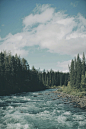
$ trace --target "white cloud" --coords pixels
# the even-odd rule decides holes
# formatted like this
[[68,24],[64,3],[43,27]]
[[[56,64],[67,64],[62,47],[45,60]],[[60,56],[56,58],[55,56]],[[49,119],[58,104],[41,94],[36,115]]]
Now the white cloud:
[[5,50],[9,50],[10,49],[13,53],[18,52],[18,53],[23,55],[23,54],[27,55],[28,53],[28,51],[26,51],[22,48],[29,46],[40,45],[38,46],[42,48],[46,48],[51,52],[53,52],[61,54],[75,55],[78,53],[83,54],[81,53],[86,52],[86,21],[85,17],[80,14],[80,13],[76,16],[69,16],[62,11],[56,12],[54,11],[56,10],[48,5],[44,5],[40,6],[36,5],[38,6],[34,9],[34,13],[31,14],[27,16],[23,19],[23,23],[24,27],[22,32],[13,35],[11,34],[8,35],[4,38],[3,39],[1,38],[2,43],[0,46],[0,50],[7,49]]
[[67,60],[69,61],[57,62],[57,67],[59,70],[60,71],[65,72],[69,72],[68,64],[70,67],[71,61],[72,60]]
[[22,36],[23,38],[22,33],[20,33],[22,34],[18,33],[14,35],[13,35],[9,33],[10,34],[5,37],[6,38],[1,39],[3,38],[0,38],[2,44],[0,46],[0,51],[6,50],[8,52],[10,49],[13,55],[15,55],[17,53],[19,55],[23,57],[23,56],[27,56],[28,52],[29,51],[24,50],[23,47],[25,46],[24,41],[24,39],[22,43],[22,38]]
[[24,30],[25,28],[27,31],[27,27],[30,27],[38,23],[42,23],[42,24],[47,22],[51,20],[53,16],[54,10],[54,8],[50,8],[48,5],[44,6],[43,4],[42,8],[41,8],[37,6],[38,7],[40,12],[42,13],[38,14],[40,13],[35,14],[31,14],[23,19],[23,23],[25,26]]

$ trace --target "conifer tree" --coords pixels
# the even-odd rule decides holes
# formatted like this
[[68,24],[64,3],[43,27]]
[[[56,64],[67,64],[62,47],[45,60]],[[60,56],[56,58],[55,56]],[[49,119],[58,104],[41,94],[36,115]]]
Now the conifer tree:
[[46,76],[45,78],[46,74],[45,76],[46,72],[45,74],[45,68],[42,73],[42,81],[44,85],[45,83],[45,82]]
[[60,86],[62,86],[62,71],[60,74]]
[[1,85],[0,90],[3,89],[4,89],[4,69],[5,71],[4,66],[4,55],[1,51],[0,56],[0,87]]
[[75,75],[74,66],[74,61],[72,59],[70,70],[70,83],[71,87],[74,87],[74,73]]
[[57,86],[61,85],[60,84],[60,74],[58,70],[57,75]]
[[76,87],[76,83],[77,73],[77,63],[76,58],[75,56],[74,65],[74,87]]
[[85,75],[85,57],[84,52],[83,52],[82,65],[82,75],[86,76]]
[[86,78],[83,74],[81,77],[81,88],[85,88],[86,90]]
[[80,88],[81,78],[81,73],[82,75],[81,68],[81,60],[79,56],[79,53],[77,56],[77,70],[76,83],[76,87],[79,88]]

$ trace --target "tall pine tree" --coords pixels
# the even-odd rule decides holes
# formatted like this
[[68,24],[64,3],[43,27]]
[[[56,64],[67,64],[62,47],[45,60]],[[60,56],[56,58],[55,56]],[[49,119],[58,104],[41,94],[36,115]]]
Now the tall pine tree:
[[74,73],[75,75],[74,66],[74,61],[72,59],[70,70],[70,83],[71,87],[74,87]]
[[76,87],[79,88],[80,88],[81,78],[81,72],[82,74],[81,67],[82,69],[81,65],[82,66],[81,64],[81,60],[79,56],[79,53],[77,56],[77,70],[76,83]]
[[85,57],[84,52],[83,52],[82,65],[82,75],[86,76],[85,75]]

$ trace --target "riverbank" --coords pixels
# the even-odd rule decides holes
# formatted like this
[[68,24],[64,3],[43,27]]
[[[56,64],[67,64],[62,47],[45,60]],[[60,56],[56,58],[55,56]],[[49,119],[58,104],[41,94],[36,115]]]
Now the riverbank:
[[55,90],[57,91],[53,91],[55,94],[59,94],[57,95],[58,97],[59,98],[63,98],[64,102],[64,104],[72,103],[70,104],[74,106],[74,107],[78,107],[82,109],[85,109],[86,111],[86,96],[82,96],[81,98],[78,96],[72,95],[65,93],[64,93],[61,91]]

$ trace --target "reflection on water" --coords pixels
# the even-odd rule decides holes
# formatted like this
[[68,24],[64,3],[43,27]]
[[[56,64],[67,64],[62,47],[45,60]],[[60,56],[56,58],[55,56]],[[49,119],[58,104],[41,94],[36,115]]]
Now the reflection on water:
[[78,108],[75,108],[69,103],[64,104],[64,102],[62,98],[58,99],[57,94],[50,92],[54,90],[55,89],[49,89],[51,90],[47,90],[38,92],[33,92],[18,94],[7,96],[0,97],[0,129],[86,129],[86,111]]

